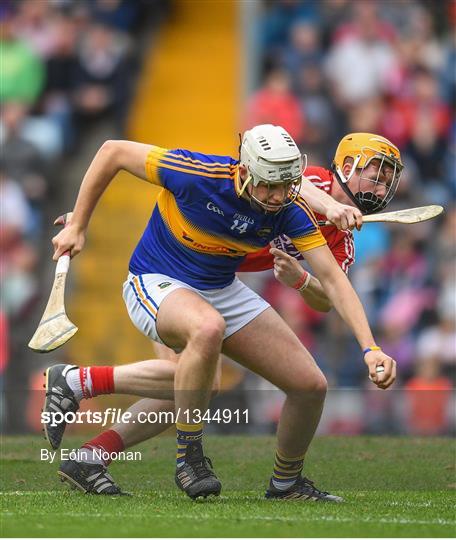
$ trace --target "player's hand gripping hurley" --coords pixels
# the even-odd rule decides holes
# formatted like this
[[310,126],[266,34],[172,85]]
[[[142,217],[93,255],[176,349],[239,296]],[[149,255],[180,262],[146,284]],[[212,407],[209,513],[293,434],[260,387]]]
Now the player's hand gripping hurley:
[[[70,252],[66,251],[59,257],[56,265],[55,276],[49,299],[45,310],[38,327],[28,345],[32,349],[37,352],[44,353],[52,351],[66,343],[70,338],[74,336],[78,329],[68,318],[65,311],[64,297],[66,277],[69,269],[70,261]],[[71,213],[68,213],[56,219],[54,225],[66,225],[71,217]]]

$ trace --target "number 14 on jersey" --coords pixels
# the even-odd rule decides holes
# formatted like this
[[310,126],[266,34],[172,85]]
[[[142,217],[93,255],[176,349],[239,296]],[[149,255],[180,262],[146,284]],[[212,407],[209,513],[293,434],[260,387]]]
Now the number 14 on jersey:
[[235,219],[230,229],[232,230],[236,230],[241,234],[245,233],[247,229],[248,225],[249,224],[245,222],[241,222],[239,225],[240,221],[237,219]]

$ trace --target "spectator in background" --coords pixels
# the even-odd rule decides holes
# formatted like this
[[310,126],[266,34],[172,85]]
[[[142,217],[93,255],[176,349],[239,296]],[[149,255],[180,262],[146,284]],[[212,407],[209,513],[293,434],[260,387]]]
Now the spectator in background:
[[44,67],[42,62],[32,49],[23,41],[15,36],[14,31],[14,17],[12,11],[5,8],[0,11],[2,30],[0,37],[0,43],[2,59],[2,73],[0,89],[0,103],[13,100],[31,105],[38,99],[42,90],[44,82]]
[[139,8],[137,0],[94,0],[89,3],[89,7],[93,20],[100,24],[113,28],[120,31],[124,32],[131,31],[137,19],[139,14]]
[[454,203],[456,199],[456,103],[455,105],[455,110],[453,113],[453,119],[449,137],[447,143],[447,149],[444,160],[443,175],[446,180],[446,184],[448,187],[451,199]]
[[16,319],[36,296],[37,292],[37,284],[33,272],[37,262],[35,249],[25,242],[25,238],[29,231],[32,224],[30,208],[19,184],[7,175],[3,163],[0,163],[0,189],[2,201],[2,211],[0,215],[0,256],[1,261],[0,272],[0,280],[2,292],[1,299],[1,310],[10,319]]
[[290,73],[293,78],[292,85],[295,92],[299,87],[297,79],[300,70],[308,65],[322,65],[323,57],[320,47],[320,38],[318,26],[309,21],[305,20],[299,20],[293,24],[290,30],[289,44],[284,51],[281,64]]
[[404,30],[404,40],[410,40],[410,49],[413,55],[412,62],[408,67],[413,68],[421,66],[433,72],[443,68],[444,57],[442,43],[437,37],[435,33],[435,25],[432,17],[429,11],[423,5],[415,4]]
[[435,23],[429,10],[414,0],[407,0],[399,3],[395,2],[389,2],[385,10],[386,17],[400,30],[394,44],[397,57],[400,66],[399,75],[399,84],[393,93],[396,96],[407,96],[410,92],[410,88],[413,83],[414,73],[418,68],[424,68],[434,72],[442,68],[444,60],[444,55],[442,43],[435,34]]
[[305,127],[305,123],[299,101],[296,96],[292,93],[290,77],[287,72],[282,69],[274,69],[267,76],[264,84],[250,99],[247,105],[246,122],[246,130],[258,124],[269,123],[282,126],[286,129],[298,144],[302,143]]
[[444,64],[442,69],[439,74],[440,79],[442,86],[442,94],[448,103],[453,103],[453,108],[455,107],[456,89],[456,3],[451,1],[448,10],[450,31],[447,36],[444,42],[443,59]]
[[131,75],[128,63],[129,43],[127,36],[119,33],[106,26],[98,25],[92,25],[89,29],[85,38],[79,45],[74,90],[74,103],[77,111],[83,118],[97,118],[108,112],[112,112],[119,115],[119,121],[123,120],[129,96]]
[[388,354],[395,354],[397,359],[397,363],[399,370],[399,376],[401,381],[405,381],[409,379],[413,373],[416,357],[415,341],[410,331],[410,317],[404,316],[402,312],[398,317],[393,316],[388,318],[392,311],[383,310],[380,316],[379,329],[379,343],[383,350],[388,351]]
[[8,255],[8,263],[1,275],[1,286],[2,290],[1,309],[7,316],[12,325],[16,326],[16,334],[20,322],[28,316],[38,297],[39,292],[38,287],[38,282],[36,277],[37,253],[35,248],[29,243],[22,240],[16,244]]
[[391,247],[381,262],[382,290],[384,300],[388,300],[396,293],[410,289],[418,290],[425,284],[428,273],[428,264],[424,256],[422,246],[414,241],[413,232],[407,232],[407,228],[401,228],[399,232],[396,228],[392,238]]
[[77,62],[76,54],[77,32],[77,27],[73,18],[63,15],[54,18],[54,40],[52,49],[49,53],[46,63],[46,84],[42,102],[43,113],[53,120],[58,125],[63,141],[63,148],[68,151],[74,143],[73,111],[72,94],[76,78]]
[[309,164],[315,164],[323,162],[330,162],[332,158],[332,149],[337,143],[337,137],[341,130],[342,119],[339,111],[333,106],[322,71],[320,63],[311,61],[299,68],[296,78],[297,82],[296,95],[300,98],[300,103],[306,123],[304,138],[305,149],[308,154]]
[[8,175],[5,169],[3,158],[0,162],[0,189],[2,201],[2,210],[0,214],[0,227],[1,231],[0,240],[0,252],[2,255],[3,263],[7,264],[9,255],[28,232],[31,220],[30,208],[28,204],[25,196],[19,184]]
[[319,2],[320,10],[320,22],[322,29],[322,42],[325,48],[333,41],[335,34],[335,30],[350,21],[351,14],[350,10],[351,4],[351,0],[323,0]]
[[364,0],[361,2],[349,2],[346,8],[350,13],[351,17],[344,22],[340,22],[334,30],[333,37],[334,44],[338,44],[358,38],[362,39],[368,36],[371,40],[391,44],[395,41],[397,33],[395,28],[386,18],[383,11],[384,5],[376,0]]
[[54,46],[55,35],[54,32],[55,29],[54,20],[57,14],[53,8],[51,3],[46,1],[27,0],[23,0],[17,3],[18,10],[15,22],[15,36],[29,46],[40,58],[44,60],[49,57]]
[[381,12],[376,3],[368,0],[361,2],[355,2],[351,4],[354,14],[354,19],[350,24],[341,26],[338,30],[326,61],[326,74],[332,85],[333,94],[337,104],[342,107],[356,104],[360,101],[380,96],[384,92],[389,92],[398,85],[399,66],[392,47],[390,43],[392,38],[392,29],[386,22],[382,21]]
[[384,130],[380,129],[382,116],[384,112],[383,99],[378,96],[375,97],[367,98],[351,104],[345,108],[347,116],[347,120],[348,130],[351,132],[364,132],[383,133]]
[[28,219],[30,231],[36,235],[41,229],[42,206],[47,192],[48,184],[46,176],[46,166],[41,154],[35,144],[24,137],[24,123],[26,119],[27,107],[23,104],[15,102],[7,102],[2,108],[1,130],[2,134],[0,142],[2,149],[2,157],[4,170],[7,175],[19,182],[30,207],[31,214]]
[[[438,321],[436,325],[425,328],[418,337],[417,342],[418,364],[423,363],[430,358],[438,361],[444,374],[453,380],[456,374],[456,329],[454,307],[454,303],[449,309],[440,312]],[[455,290],[453,286],[452,290],[453,294]]]
[[266,55],[274,66],[277,64],[277,60],[280,56],[286,44],[291,26],[297,20],[304,20],[317,21],[319,16],[319,7],[317,2],[308,2],[304,3],[293,0],[280,0],[273,3],[265,13],[261,23],[260,31],[261,45]]
[[408,144],[416,131],[420,129],[420,122],[430,122],[430,128],[435,134],[432,138],[441,140],[447,136],[450,125],[450,110],[448,106],[439,95],[439,88],[433,73],[423,67],[419,67],[414,71],[409,94],[404,97],[395,98],[386,109],[381,127],[386,136],[394,137],[402,147]]
[[440,284],[444,283],[453,278],[456,274],[455,270],[456,252],[456,209],[454,206],[447,209],[439,233],[430,247],[430,254],[431,258],[434,262],[432,269],[432,274],[435,278],[436,282]]
[[[0,104],[3,105],[13,102],[24,106],[21,125],[21,136],[36,146],[43,156],[49,159],[55,158],[60,152],[62,148],[59,131],[55,125],[45,117],[30,113],[38,112],[38,107],[45,81],[45,72],[43,62],[26,42],[16,36],[21,28],[19,23],[21,16],[14,14],[12,10],[7,9],[0,12],[3,18],[2,25],[1,45],[2,53],[2,83],[0,87]],[[29,2],[18,4],[19,7],[28,6]],[[32,2],[32,4],[40,4],[43,2]],[[32,12],[36,8],[32,5]],[[37,10],[40,14],[41,7]]]
[[448,429],[452,385],[450,379],[440,374],[440,362],[438,357],[428,357],[417,364],[416,371],[416,375],[406,383],[405,387],[407,403],[407,421],[410,433],[414,435],[442,435],[446,433]]
[[436,203],[444,204],[449,200],[451,187],[444,177],[444,169],[446,153],[446,138],[442,135],[439,136],[435,119],[425,111],[421,111],[415,119],[410,141],[406,147],[406,152],[409,158],[415,162],[419,176],[415,179],[421,182],[422,188],[426,193],[428,199]]

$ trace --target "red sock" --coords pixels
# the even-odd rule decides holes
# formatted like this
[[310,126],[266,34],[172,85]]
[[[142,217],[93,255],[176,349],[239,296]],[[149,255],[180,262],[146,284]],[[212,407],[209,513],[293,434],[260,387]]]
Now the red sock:
[[[113,453],[117,453],[123,451],[125,447],[122,439],[118,433],[111,429],[102,433],[96,437],[85,443],[81,448],[93,449],[95,448],[100,449],[110,455]],[[104,459],[105,465],[107,466],[111,463],[112,459]]]
[[84,367],[79,369],[79,374],[83,397],[86,398],[90,398],[102,394],[109,394],[114,392],[114,376],[113,372],[114,368],[111,366],[95,366],[91,367]]

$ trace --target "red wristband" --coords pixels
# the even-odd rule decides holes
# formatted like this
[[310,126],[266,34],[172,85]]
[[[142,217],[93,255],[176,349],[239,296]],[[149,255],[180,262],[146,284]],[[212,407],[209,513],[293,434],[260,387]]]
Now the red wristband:
[[306,271],[304,271],[303,275],[298,280],[292,287],[297,290],[300,290],[307,287],[308,283],[310,280],[310,274]]

